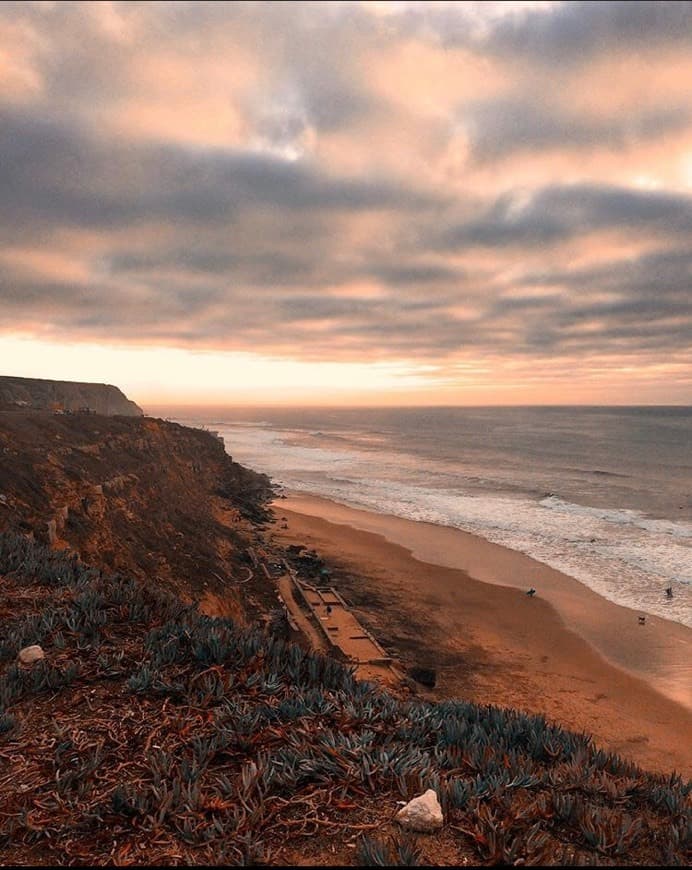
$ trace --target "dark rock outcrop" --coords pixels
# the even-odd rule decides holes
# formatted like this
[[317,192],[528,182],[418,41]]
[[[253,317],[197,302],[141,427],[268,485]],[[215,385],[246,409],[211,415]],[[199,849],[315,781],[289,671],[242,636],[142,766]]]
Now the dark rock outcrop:
[[0,408],[17,408],[76,413],[85,411],[108,416],[120,415],[129,416],[143,416],[143,410],[125,396],[120,389],[112,385],[26,378],[10,376],[0,376]]

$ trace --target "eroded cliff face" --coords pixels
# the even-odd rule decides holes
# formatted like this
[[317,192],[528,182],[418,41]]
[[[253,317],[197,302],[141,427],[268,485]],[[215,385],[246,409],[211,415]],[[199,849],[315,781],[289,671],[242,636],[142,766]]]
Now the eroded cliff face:
[[269,479],[234,463],[219,440],[207,432],[152,418],[105,417],[88,415],[62,416],[43,411],[0,411],[0,530],[20,531],[56,548],[70,548],[89,564],[135,576],[165,586],[191,601],[206,597],[226,602],[228,616],[253,618],[266,610],[274,593],[262,576],[245,586],[252,560],[249,551],[261,535],[266,500],[271,494]]
[[101,415],[143,416],[143,410],[125,396],[120,389],[112,385],[25,378],[9,376],[0,376],[0,407],[20,408],[38,410],[53,410],[77,412],[87,409]]

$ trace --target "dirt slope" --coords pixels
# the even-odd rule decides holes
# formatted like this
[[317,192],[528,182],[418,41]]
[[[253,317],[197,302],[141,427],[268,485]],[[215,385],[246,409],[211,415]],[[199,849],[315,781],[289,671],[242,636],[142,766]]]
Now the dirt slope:
[[[268,479],[236,464],[225,451],[222,442],[209,433],[157,419],[74,415],[66,416],[34,411],[0,411],[0,529],[32,533],[36,541],[75,551],[84,562],[151,580],[194,600],[206,594],[232,596],[235,583],[247,577],[248,549],[257,531],[254,525],[265,518],[263,503],[270,492]],[[250,588],[237,595],[239,610],[233,615],[257,615]],[[259,577],[258,595],[268,593]]]

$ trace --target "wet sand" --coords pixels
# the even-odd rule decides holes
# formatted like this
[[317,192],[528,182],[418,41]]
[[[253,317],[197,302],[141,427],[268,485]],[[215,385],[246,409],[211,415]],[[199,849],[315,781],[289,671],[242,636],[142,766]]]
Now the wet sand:
[[[646,769],[692,776],[692,632],[684,626],[651,616],[640,626],[637,612],[607,601],[577,581],[526,556],[458,530],[357,510],[313,496],[295,495],[274,503],[276,517],[287,517],[287,530],[277,522],[270,533],[279,541],[307,545],[336,567],[334,582],[379,641],[407,667],[416,664],[437,669],[436,689],[419,692],[429,698],[455,697],[542,714],[566,728],[591,734],[599,746],[631,759]],[[533,598],[524,593],[532,586],[538,591]]]

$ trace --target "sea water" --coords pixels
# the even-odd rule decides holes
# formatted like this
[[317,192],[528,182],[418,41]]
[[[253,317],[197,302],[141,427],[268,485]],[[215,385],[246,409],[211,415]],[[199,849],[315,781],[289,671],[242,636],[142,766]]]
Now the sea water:
[[[358,508],[462,529],[530,556],[577,579],[611,601],[692,626],[692,407],[517,407],[512,408],[286,409],[218,409],[177,417],[183,423],[215,429],[225,439],[226,449],[237,461],[268,474],[276,484],[290,490],[316,494]],[[672,599],[664,593],[672,586]]]

